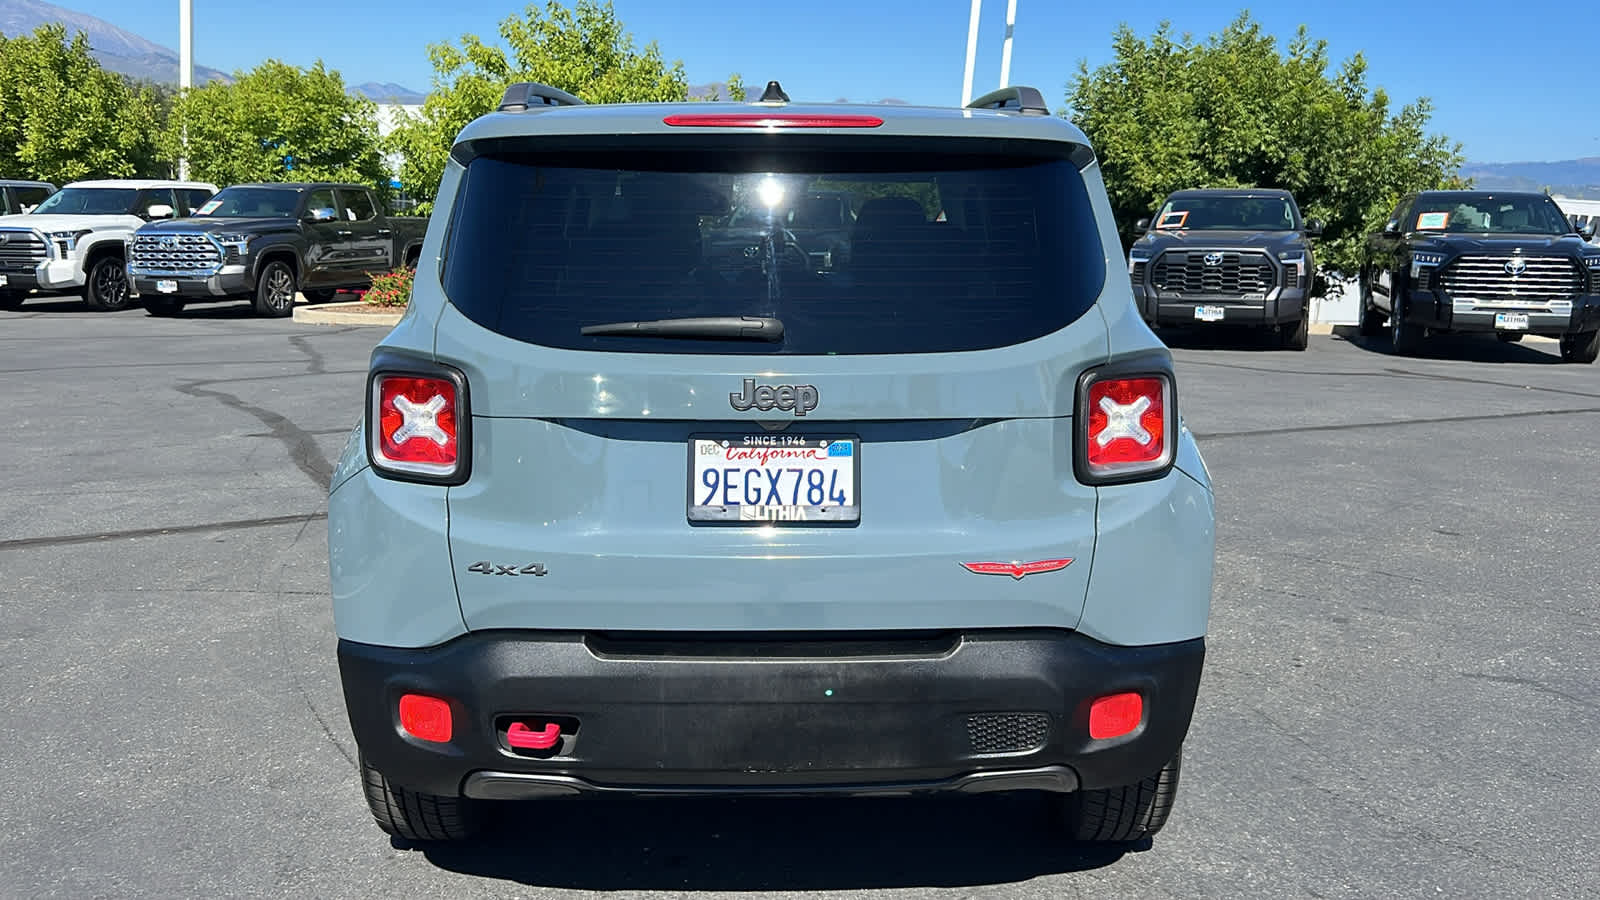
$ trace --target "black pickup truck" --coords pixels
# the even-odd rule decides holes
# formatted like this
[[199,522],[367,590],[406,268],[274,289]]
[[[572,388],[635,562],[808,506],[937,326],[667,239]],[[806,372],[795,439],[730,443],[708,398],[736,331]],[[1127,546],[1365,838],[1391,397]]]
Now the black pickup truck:
[[127,268],[130,285],[152,316],[173,315],[189,302],[250,299],[258,315],[281,317],[291,315],[297,291],[314,303],[331,299],[339,290],[367,288],[373,275],[417,263],[427,220],[387,216],[373,191],[360,185],[323,183],[236,184],[218,193],[187,218],[150,223],[138,229],[128,241]]
[[1135,300],[1146,322],[1156,326],[1204,325],[1211,323],[1271,328],[1284,348],[1304,351],[1307,346],[1316,269],[1309,238],[1322,235],[1321,222],[1303,219],[1294,197],[1288,191],[1263,189],[1196,189],[1174,192],[1162,204],[1153,223],[1143,218],[1135,227],[1142,233],[1129,250],[1129,268]]
[[1564,360],[1592,364],[1600,353],[1600,248],[1587,243],[1594,235],[1593,225],[1575,226],[1548,195],[1529,192],[1427,191],[1403,197],[1380,232],[1370,236],[1361,276],[1361,335],[1375,336],[1387,329],[1392,350],[1399,355],[1417,353],[1428,333],[1492,333],[1509,343],[1529,334],[1558,338]]

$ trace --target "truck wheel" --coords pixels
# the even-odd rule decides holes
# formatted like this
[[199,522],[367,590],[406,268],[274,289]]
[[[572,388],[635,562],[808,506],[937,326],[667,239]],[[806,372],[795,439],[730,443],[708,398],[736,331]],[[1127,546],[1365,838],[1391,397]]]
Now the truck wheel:
[[14,310],[21,307],[26,297],[26,293],[21,291],[0,291],[0,310]]
[[1561,353],[1563,359],[1570,362],[1585,363],[1594,363],[1600,356],[1600,330],[1561,339]]
[[1422,331],[1420,326],[1405,321],[1406,302],[1404,294],[1395,288],[1392,298],[1393,310],[1389,317],[1389,324],[1391,351],[1396,355],[1414,355],[1419,352],[1422,342]]
[[1360,319],[1358,332],[1361,336],[1368,337],[1376,336],[1382,333],[1385,317],[1382,312],[1376,309],[1372,302],[1369,275],[1363,274],[1361,281],[1360,298]]
[[144,306],[148,315],[158,317],[171,317],[180,313],[184,306],[184,300],[166,297],[147,297],[144,301]]
[[294,271],[286,262],[272,261],[265,265],[259,277],[253,300],[254,309],[258,315],[276,318],[292,315],[297,287]]
[[130,295],[124,261],[121,256],[101,256],[90,266],[85,293],[85,300],[90,309],[98,311],[116,311],[124,309],[129,305]]
[[1304,315],[1292,326],[1283,326],[1278,334],[1281,349],[1303,351],[1308,348],[1309,336],[1309,317]]
[[301,291],[309,303],[324,303],[332,300],[338,295],[338,289],[305,289]]
[[393,784],[362,756],[360,760],[364,795],[376,823],[386,833],[407,841],[432,842],[460,841],[470,837],[477,830],[472,801],[465,798],[437,796],[410,791]]
[[1156,773],[1134,784],[1099,790],[1081,790],[1067,796],[1064,802],[1063,823],[1072,840],[1090,842],[1135,842],[1154,835],[1164,827],[1175,801],[1181,767],[1181,752]]

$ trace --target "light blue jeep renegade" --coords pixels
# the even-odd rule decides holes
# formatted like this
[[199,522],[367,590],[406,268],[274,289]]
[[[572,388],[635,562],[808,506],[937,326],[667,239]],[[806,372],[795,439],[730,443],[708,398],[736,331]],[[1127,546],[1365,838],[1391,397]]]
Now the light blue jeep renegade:
[[520,84],[458,136],[443,177],[408,312],[372,355],[365,412],[332,479],[329,559],[342,681],[370,808],[384,831],[413,842],[467,837],[483,802],[595,793],[892,795],[1030,790],[1056,795],[1069,838],[1136,841],[1161,829],[1171,809],[1202,668],[1215,550],[1209,474],[1180,417],[1171,357],[1136,311],[1100,171],[1086,137],[1027,88],[999,90],[964,109],[795,104],[772,82],[759,103],[588,105],[544,85]]

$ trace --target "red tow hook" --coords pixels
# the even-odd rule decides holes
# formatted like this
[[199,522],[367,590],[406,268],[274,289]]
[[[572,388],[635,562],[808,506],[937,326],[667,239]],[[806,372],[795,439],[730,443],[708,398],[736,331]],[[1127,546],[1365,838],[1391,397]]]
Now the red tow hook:
[[534,731],[521,722],[512,722],[507,731],[507,740],[511,747],[521,749],[545,750],[553,747],[559,742],[561,735],[560,726],[554,723],[547,724],[542,731]]

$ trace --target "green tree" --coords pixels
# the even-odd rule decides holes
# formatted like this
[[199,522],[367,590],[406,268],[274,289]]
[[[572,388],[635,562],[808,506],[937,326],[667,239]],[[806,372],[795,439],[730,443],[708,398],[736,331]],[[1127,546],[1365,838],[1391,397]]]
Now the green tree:
[[248,72],[236,73],[233,84],[216,81],[192,88],[175,101],[163,144],[172,159],[187,154],[190,177],[224,186],[241,182],[276,181],[342,181],[366,184],[385,192],[389,179],[381,156],[375,105],[370,99],[349,93],[340,74],[318,62],[308,70],[270,59]]
[[[459,45],[443,42],[428,47],[434,71],[433,87],[418,115],[400,115],[386,146],[402,157],[400,177],[409,195],[427,200],[436,194],[454,138],[471,121],[495,108],[508,84],[521,81],[540,82],[575,95],[587,103],[682,101],[689,95],[683,62],[667,63],[655,41],[638,50],[609,1],[578,0],[574,8],[550,0],[543,10],[530,4],[521,15],[508,16],[498,27],[502,44],[490,44],[473,34],[462,35]],[[736,74],[727,86],[731,97],[742,100],[744,89]]]
[[159,111],[155,94],[148,87],[135,87],[118,75],[105,71],[91,55],[87,38],[81,31],[68,38],[64,25],[47,23],[31,34],[8,39],[0,35],[0,169],[6,176],[37,178],[60,184],[87,178],[156,176],[166,174],[169,168],[158,153]]
[[1325,236],[1318,244],[1319,261],[1330,270],[1352,273],[1360,262],[1364,240],[1406,191],[1463,185],[1457,174],[1463,161],[1460,144],[1427,132],[1433,106],[1423,97],[1392,113],[1386,91],[1368,88],[1366,60],[1358,53],[1332,71],[1325,41],[1312,41],[1302,26],[1284,51],[1246,13],[1204,42],[1173,34],[1169,23],[1164,23],[1146,40],[1124,26],[1115,31],[1113,61],[1092,71],[1083,62],[1067,92],[1068,114],[1095,144],[1118,223],[1128,241],[1136,219],[1149,216],[1170,191],[1193,187],[1265,187],[1292,190],[1307,217],[1325,221]]

